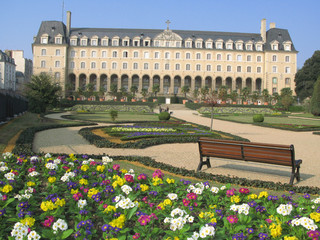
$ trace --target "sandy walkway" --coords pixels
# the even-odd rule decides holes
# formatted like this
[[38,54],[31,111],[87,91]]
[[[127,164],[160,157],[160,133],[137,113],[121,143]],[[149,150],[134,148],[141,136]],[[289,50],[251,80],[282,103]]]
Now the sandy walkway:
[[[196,169],[199,162],[199,152],[197,143],[177,144],[167,144],[150,147],[146,149],[122,149],[100,148],[90,145],[77,132],[83,127],[71,127],[43,131],[36,134],[33,147],[34,152],[98,154],[107,154],[111,156],[120,155],[128,155],[149,156],[157,161],[192,170]],[[310,132],[293,132],[261,127],[218,120],[214,120],[213,129],[226,132],[243,137],[255,142],[276,143],[289,145],[294,143],[296,155],[296,159],[302,159],[303,161],[301,168],[301,181],[296,185],[303,186],[320,186],[320,135],[314,135]],[[277,182],[288,183],[292,168],[286,167],[255,163],[248,163],[223,159],[211,159],[212,168],[208,169],[204,168],[202,171],[219,174]],[[210,119],[198,116],[196,111],[186,110],[174,110],[173,116],[191,122],[197,123],[203,125],[210,126]],[[59,118],[59,115],[48,115],[53,118]]]

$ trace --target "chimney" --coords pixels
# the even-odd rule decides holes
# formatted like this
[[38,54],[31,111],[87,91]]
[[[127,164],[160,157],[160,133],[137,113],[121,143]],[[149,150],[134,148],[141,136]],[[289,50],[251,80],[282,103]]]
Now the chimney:
[[276,28],[276,24],[277,23],[274,22],[270,23],[270,29]]
[[67,11],[67,27],[66,25],[67,29],[67,37],[71,36],[70,35],[71,25],[71,12],[69,11]]
[[260,32],[262,39],[262,40],[265,44],[266,40],[266,19],[262,19],[261,22],[261,27]]

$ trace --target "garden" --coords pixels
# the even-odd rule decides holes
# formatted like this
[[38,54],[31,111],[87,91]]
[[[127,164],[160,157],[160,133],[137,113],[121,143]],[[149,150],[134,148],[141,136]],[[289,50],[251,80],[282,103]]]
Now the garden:
[[152,174],[138,173],[131,169],[124,169],[111,158],[106,156],[96,159],[85,156],[66,155],[56,156],[49,155],[27,157],[4,153],[0,162],[1,195],[0,200],[0,216],[2,224],[0,231],[0,236],[9,236],[8,239],[144,239],[292,239],[318,239],[320,235],[319,227],[320,217],[320,197],[307,194],[299,195],[292,191],[281,196],[271,195],[267,191],[253,192],[247,188],[231,188],[229,184],[218,187],[210,181],[193,183],[185,179],[176,180],[165,176],[161,170],[157,169]]

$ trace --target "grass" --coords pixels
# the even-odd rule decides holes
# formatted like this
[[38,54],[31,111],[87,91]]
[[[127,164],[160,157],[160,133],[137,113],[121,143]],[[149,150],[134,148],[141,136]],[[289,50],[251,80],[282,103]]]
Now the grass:
[[301,113],[297,114],[293,114],[290,116],[297,117],[311,118],[320,120],[320,117],[319,116],[315,116],[310,113]]
[[[158,116],[157,114],[129,112],[118,112],[118,116],[115,121],[115,123],[120,122],[126,122],[133,121],[131,122],[142,121],[159,121]],[[93,113],[76,113],[67,117],[70,119],[80,120],[84,121],[101,122],[108,123],[113,122],[112,120],[109,112],[95,112]]]

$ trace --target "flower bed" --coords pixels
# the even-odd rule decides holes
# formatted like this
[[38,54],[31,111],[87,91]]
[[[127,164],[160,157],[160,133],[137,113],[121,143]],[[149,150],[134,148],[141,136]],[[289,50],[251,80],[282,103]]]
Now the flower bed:
[[[253,108],[235,107],[214,107],[213,109],[213,113],[218,114],[267,114],[271,115],[275,113],[275,111],[269,108],[263,108],[261,107],[257,108]],[[204,114],[210,114],[211,112],[211,108],[209,107],[201,107],[198,111],[199,113]]]
[[69,109],[67,109],[71,111],[82,112],[80,111],[86,112],[90,111],[91,112],[98,112],[105,111],[116,110],[120,112],[136,112],[147,113],[151,113],[154,111],[153,110],[150,106],[146,105],[145,106],[139,105],[131,105],[124,104],[120,105],[76,105]]
[[320,196],[310,197],[309,193],[295,198],[293,192],[280,196],[271,196],[265,191],[255,194],[251,193],[248,188],[230,189],[228,185],[219,188],[207,182],[192,184],[188,181],[183,180],[177,181],[165,177],[161,171],[157,169],[151,177],[144,174],[136,174],[131,170],[122,169],[108,157],[103,157],[100,161],[86,158],[77,158],[73,155],[56,157],[46,156],[35,156],[28,158],[7,153],[3,155],[0,164],[0,215],[1,221],[0,236],[12,236],[8,239],[28,239],[55,239],[170,239],[285,239],[318,239],[320,234],[318,230],[320,223]]

